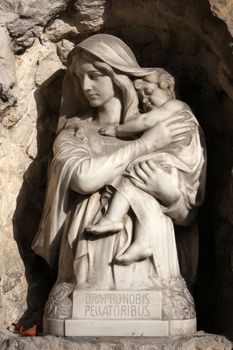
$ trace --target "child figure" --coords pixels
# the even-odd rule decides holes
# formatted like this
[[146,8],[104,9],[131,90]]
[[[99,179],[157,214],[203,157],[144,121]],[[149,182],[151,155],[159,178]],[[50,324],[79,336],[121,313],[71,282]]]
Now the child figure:
[[[184,112],[190,113],[194,119],[188,106],[184,103],[175,99],[174,88],[174,78],[164,70],[161,69],[154,73],[142,79],[136,79],[134,83],[139,99],[143,106],[145,113],[141,114],[133,119],[120,125],[111,125],[103,127],[99,131],[100,135],[119,137],[127,137],[139,134],[150,128],[153,128],[158,122],[171,116],[175,113]],[[86,227],[87,231],[97,235],[109,232],[115,233],[120,231],[124,228],[123,221],[124,217],[130,209],[130,203],[120,191],[116,190],[105,216],[100,219],[95,225]],[[163,188],[169,188],[172,182],[173,193],[166,191],[156,198],[161,203],[166,206],[170,206],[169,199],[170,195],[179,199],[180,193],[178,175],[179,170],[169,164],[160,164],[158,160],[155,165],[152,154],[146,161],[147,165],[151,168],[156,168],[156,177],[157,181],[154,184],[154,189],[158,188],[158,193],[160,193],[161,182],[163,182]],[[138,234],[136,228],[135,233],[134,240],[128,249],[121,255],[115,257],[114,262],[123,265],[127,265],[135,261],[144,260],[152,255],[152,250],[149,242],[142,234]],[[127,184],[129,178],[134,176],[130,170],[127,176],[127,172],[121,177],[120,186],[122,181]],[[190,138],[190,135],[194,128],[192,128],[186,135],[186,140]],[[132,165],[139,164],[140,159],[137,159]],[[156,127],[155,129],[155,138],[156,136]],[[193,124],[195,128],[195,120]]]

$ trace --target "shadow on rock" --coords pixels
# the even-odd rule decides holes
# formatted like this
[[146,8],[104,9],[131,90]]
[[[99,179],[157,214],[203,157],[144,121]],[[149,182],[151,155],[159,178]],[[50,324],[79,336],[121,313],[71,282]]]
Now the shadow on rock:
[[36,234],[42,213],[46,188],[48,164],[52,156],[52,146],[55,136],[57,125],[61,95],[62,82],[64,75],[64,70],[59,70],[54,74],[35,91],[35,98],[37,105],[38,114],[37,129],[37,137],[35,147],[29,146],[27,153],[32,162],[24,174],[23,183],[17,198],[17,204],[13,219],[14,237],[17,243],[20,255],[24,263],[26,279],[28,284],[27,301],[27,309],[18,322],[27,328],[35,324],[41,327],[44,307],[47,298],[56,278],[56,272],[52,271],[48,265],[42,258],[35,254],[31,247],[34,238]]

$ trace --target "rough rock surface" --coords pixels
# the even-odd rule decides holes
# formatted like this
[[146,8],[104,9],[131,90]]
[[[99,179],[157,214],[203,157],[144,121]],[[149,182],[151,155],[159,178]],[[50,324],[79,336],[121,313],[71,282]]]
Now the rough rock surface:
[[8,107],[13,106],[16,102],[16,95],[13,91],[16,83],[16,69],[15,58],[11,49],[11,44],[9,36],[7,31],[5,27],[0,27],[0,39],[1,43],[0,50],[0,58],[1,56],[0,65],[1,74],[0,81],[0,111]]
[[211,9],[214,15],[218,16],[217,17],[222,19],[226,24],[230,33],[233,35],[233,10],[232,1],[230,0],[210,0]]
[[2,17],[2,21],[5,21],[6,26],[13,40],[15,51],[19,51],[23,49],[32,45],[36,37],[38,37],[43,31],[44,26],[48,23],[48,21],[54,18],[61,13],[66,9],[67,1],[63,0],[56,0],[51,2],[46,0],[42,0],[38,1],[34,0],[2,0],[0,3],[0,9],[3,13]]
[[203,332],[196,333],[195,335],[188,337],[153,338],[124,338],[117,338],[111,337],[99,338],[93,337],[95,338],[65,338],[50,336],[26,338],[20,338],[16,336],[13,336],[6,332],[0,332],[0,344],[1,350],[13,350],[17,349],[24,350],[37,350],[41,349],[46,350],[112,350],[231,350],[233,345],[232,343],[225,338],[220,336],[206,334]]
[[[61,87],[67,54],[72,47],[87,36],[99,31],[115,34],[127,42],[135,53],[142,66],[161,66],[167,69],[176,77],[178,95],[192,107],[206,135],[208,154],[208,171],[206,201],[200,213],[200,254],[199,275],[194,291],[199,324],[199,328],[207,331],[225,334],[233,338],[233,213],[232,209],[233,183],[231,171],[233,163],[233,68],[232,64],[233,4],[232,0],[178,0],[174,1],[132,0],[0,0],[0,146],[0,224],[1,228],[0,241],[0,320],[5,326],[19,319],[28,306],[28,310],[20,320],[25,324],[40,323],[43,306],[53,281],[54,276],[45,263],[33,253],[30,247],[40,219],[46,185],[47,166],[55,133],[61,96]],[[19,339],[2,340],[14,349]],[[21,343],[25,350],[33,340],[26,340]],[[62,344],[60,339],[52,338],[55,344]],[[145,349],[157,348],[148,345]]]

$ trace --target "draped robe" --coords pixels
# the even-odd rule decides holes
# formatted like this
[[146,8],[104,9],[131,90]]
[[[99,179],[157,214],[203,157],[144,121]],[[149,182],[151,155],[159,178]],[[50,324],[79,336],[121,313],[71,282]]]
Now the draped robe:
[[[86,120],[76,135],[73,129],[63,130],[58,134],[54,144],[54,157],[50,167],[47,197],[40,226],[32,248],[52,266],[58,265],[58,282],[70,282],[75,283],[77,288],[110,289],[152,289],[171,278],[180,276],[173,222],[177,220],[179,224],[186,224],[190,214],[202,202],[204,186],[204,151],[200,129],[197,128],[187,145],[180,150],[173,145],[154,153],[153,157],[162,163],[162,159],[181,170],[180,183],[182,195],[178,202],[169,208],[162,207],[151,195],[136,188],[134,200],[130,200],[130,204],[133,210],[126,215],[124,222],[124,229],[118,233],[99,236],[89,235],[85,232],[85,227],[100,219],[102,206],[101,199],[105,186],[114,183],[114,179],[123,173],[128,164],[129,153],[133,153],[135,161],[141,154],[140,148],[145,146],[139,140],[133,141],[125,141],[99,135],[95,123]],[[128,266],[119,266],[113,263],[114,257],[128,248],[133,240],[136,220],[151,243],[153,256],[143,261],[133,263]],[[74,192],[71,188],[71,183],[74,176],[77,180],[79,188]]]

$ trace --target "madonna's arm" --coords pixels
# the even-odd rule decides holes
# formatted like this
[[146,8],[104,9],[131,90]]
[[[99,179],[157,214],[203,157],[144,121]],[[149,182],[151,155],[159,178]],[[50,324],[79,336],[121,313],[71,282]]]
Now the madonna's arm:
[[100,156],[93,156],[89,148],[86,144],[81,142],[74,136],[66,131],[59,135],[54,144],[54,157],[55,167],[61,171],[66,171],[66,179],[69,178],[69,187],[76,192],[83,194],[93,193],[95,192],[107,184],[111,183],[116,177],[123,173],[128,164],[139,156],[146,154],[148,151],[146,143],[139,139],[132,142],[120,148],[111,154]]
[[71,179],[70,184],[71,189],[77,192],[86,194],[87,193],[93,193],[112,181],[115,178],[119,175],[123,173],[125,169],[129,162],[136,158],[140,155],[144,154],[148,151],[142,141],[138,140],[128,145],[123,147],[111,154],[106,156],[90,157],[86,159],[79,163],[79,164],[73,172]]

